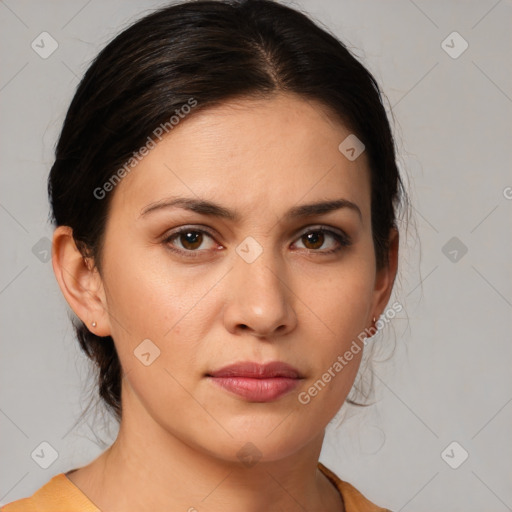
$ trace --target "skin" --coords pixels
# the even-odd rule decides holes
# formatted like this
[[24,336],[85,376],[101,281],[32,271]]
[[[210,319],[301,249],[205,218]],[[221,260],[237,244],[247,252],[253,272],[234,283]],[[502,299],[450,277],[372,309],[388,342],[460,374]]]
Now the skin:
[[[53,264],[57,280],[71,308],[98,336],[113,336],[124,372],[122,387],[123,416],[117,441],[93,462],[67,475],[102,511],[147,510],[254,511],[343,510],[342,497],[317,467],[326,426],[342,406],[357,374],[362,350],[305,406],[298,401],[298,394],[308,389],[386,308],[397,270],[398,232],[391,230],[390,265],[377,273],[371,229],[370,176],[365,153],[350,162],[337,147],[351,132],[318,104],[293,95],[280,94],[267,99],[243,99],[194,113],[180,123],[114,189],[102,255],[101,273],[76,250],[69,227],[57,227],[54,237]],[[238,361],[268,362],[277,360],[287,362],[304,374],[298,389],[269,403],[250,402],[213,385],[204,374]],[[208,199],[241,214],[237,222],[177,208],[160,208],[141,216],[141,210],[172,196]],[[284,213],[296,205],[341,198],[354,202],[362,213],[346,208],[311,217],[287,220]],[[160,349],[160,356],[146,367],[133,352],[144,339],[149,339]],[[262,253],[253,263],[246,262],[235,250],[250,235],[261,245]],[[330,233],[309,242],[306,235],[320,226],[347,233],[353,243],[343,248]],[[211,231],[194,243],[182,235],[165,243],[165,235],[182,226]],[[245,467],[236,454],[249,441],[262,457],[253,467]],[[196,258],[173,252],[170,247],[196,253]],[[338,246],[340,250],[330,255],[325,252]]]

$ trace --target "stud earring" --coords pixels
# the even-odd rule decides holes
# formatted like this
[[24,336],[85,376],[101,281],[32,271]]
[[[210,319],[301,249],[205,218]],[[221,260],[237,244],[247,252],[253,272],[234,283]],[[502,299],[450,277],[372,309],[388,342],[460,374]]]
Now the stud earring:
[[97,324],[94,320],[92,323],[92,327],[94,327],[94,329],[97,325]]

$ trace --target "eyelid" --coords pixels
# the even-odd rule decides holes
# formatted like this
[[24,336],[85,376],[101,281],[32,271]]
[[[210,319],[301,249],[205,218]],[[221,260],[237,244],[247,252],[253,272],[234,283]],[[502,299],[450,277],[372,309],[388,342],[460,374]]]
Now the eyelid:
[[209,227],[198,224],[192,225],[185,225],[166,231],[162,237],[164,241],[175,236],[187,231],[195,231],[205,233],[214,238],[217,236]]
[[332,232],[342,237],[348,241],[352,240],[347,233],[342,230],[328,225],[319,224],[317,225],[311,225],[303,229],[299,230],[296,236],[300,237],[307,233],[311,231]]

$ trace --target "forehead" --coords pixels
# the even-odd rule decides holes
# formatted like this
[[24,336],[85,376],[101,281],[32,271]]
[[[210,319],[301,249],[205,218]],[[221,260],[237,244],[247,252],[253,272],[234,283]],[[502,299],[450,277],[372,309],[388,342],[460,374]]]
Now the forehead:
[[369,217],[370,199],[370,184],[366,156],[364,152],[355,160],[349,160],[337,147],[352,133],[319,103],[292,95],[278,95],[268,99],[245,99],[227,102],[219,106],[198,111],[183,119],[123,178],[112,199],[113,208],[131,216],[138,215],[145,206],[168,196],[198,197],[213,200],[241,212],[278,212],[300,202],[308,203],[319,199],[344,198],[358,204],[365,218]]

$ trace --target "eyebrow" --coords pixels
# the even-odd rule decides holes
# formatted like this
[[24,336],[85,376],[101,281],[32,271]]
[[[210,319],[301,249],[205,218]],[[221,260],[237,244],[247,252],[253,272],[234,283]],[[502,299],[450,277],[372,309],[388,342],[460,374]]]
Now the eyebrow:
[[[202,199],[179,197],[165,199],[151,204],[142,209],[140,216],[144,216],[152,212],[163,209],[178,207],[201,214],[222,218],[235,222],[239,221],[241,217],[239,213],[233,210],[228,209],[212,201]],[[344,209],[348,209],[356,212],[362,221],[362,213],[358,205],[346,199],[335,199],[296,206],[291,208],[284,214],[284,218],[288,220],[310,217],[320,215],[324,215],[337,210]]]

